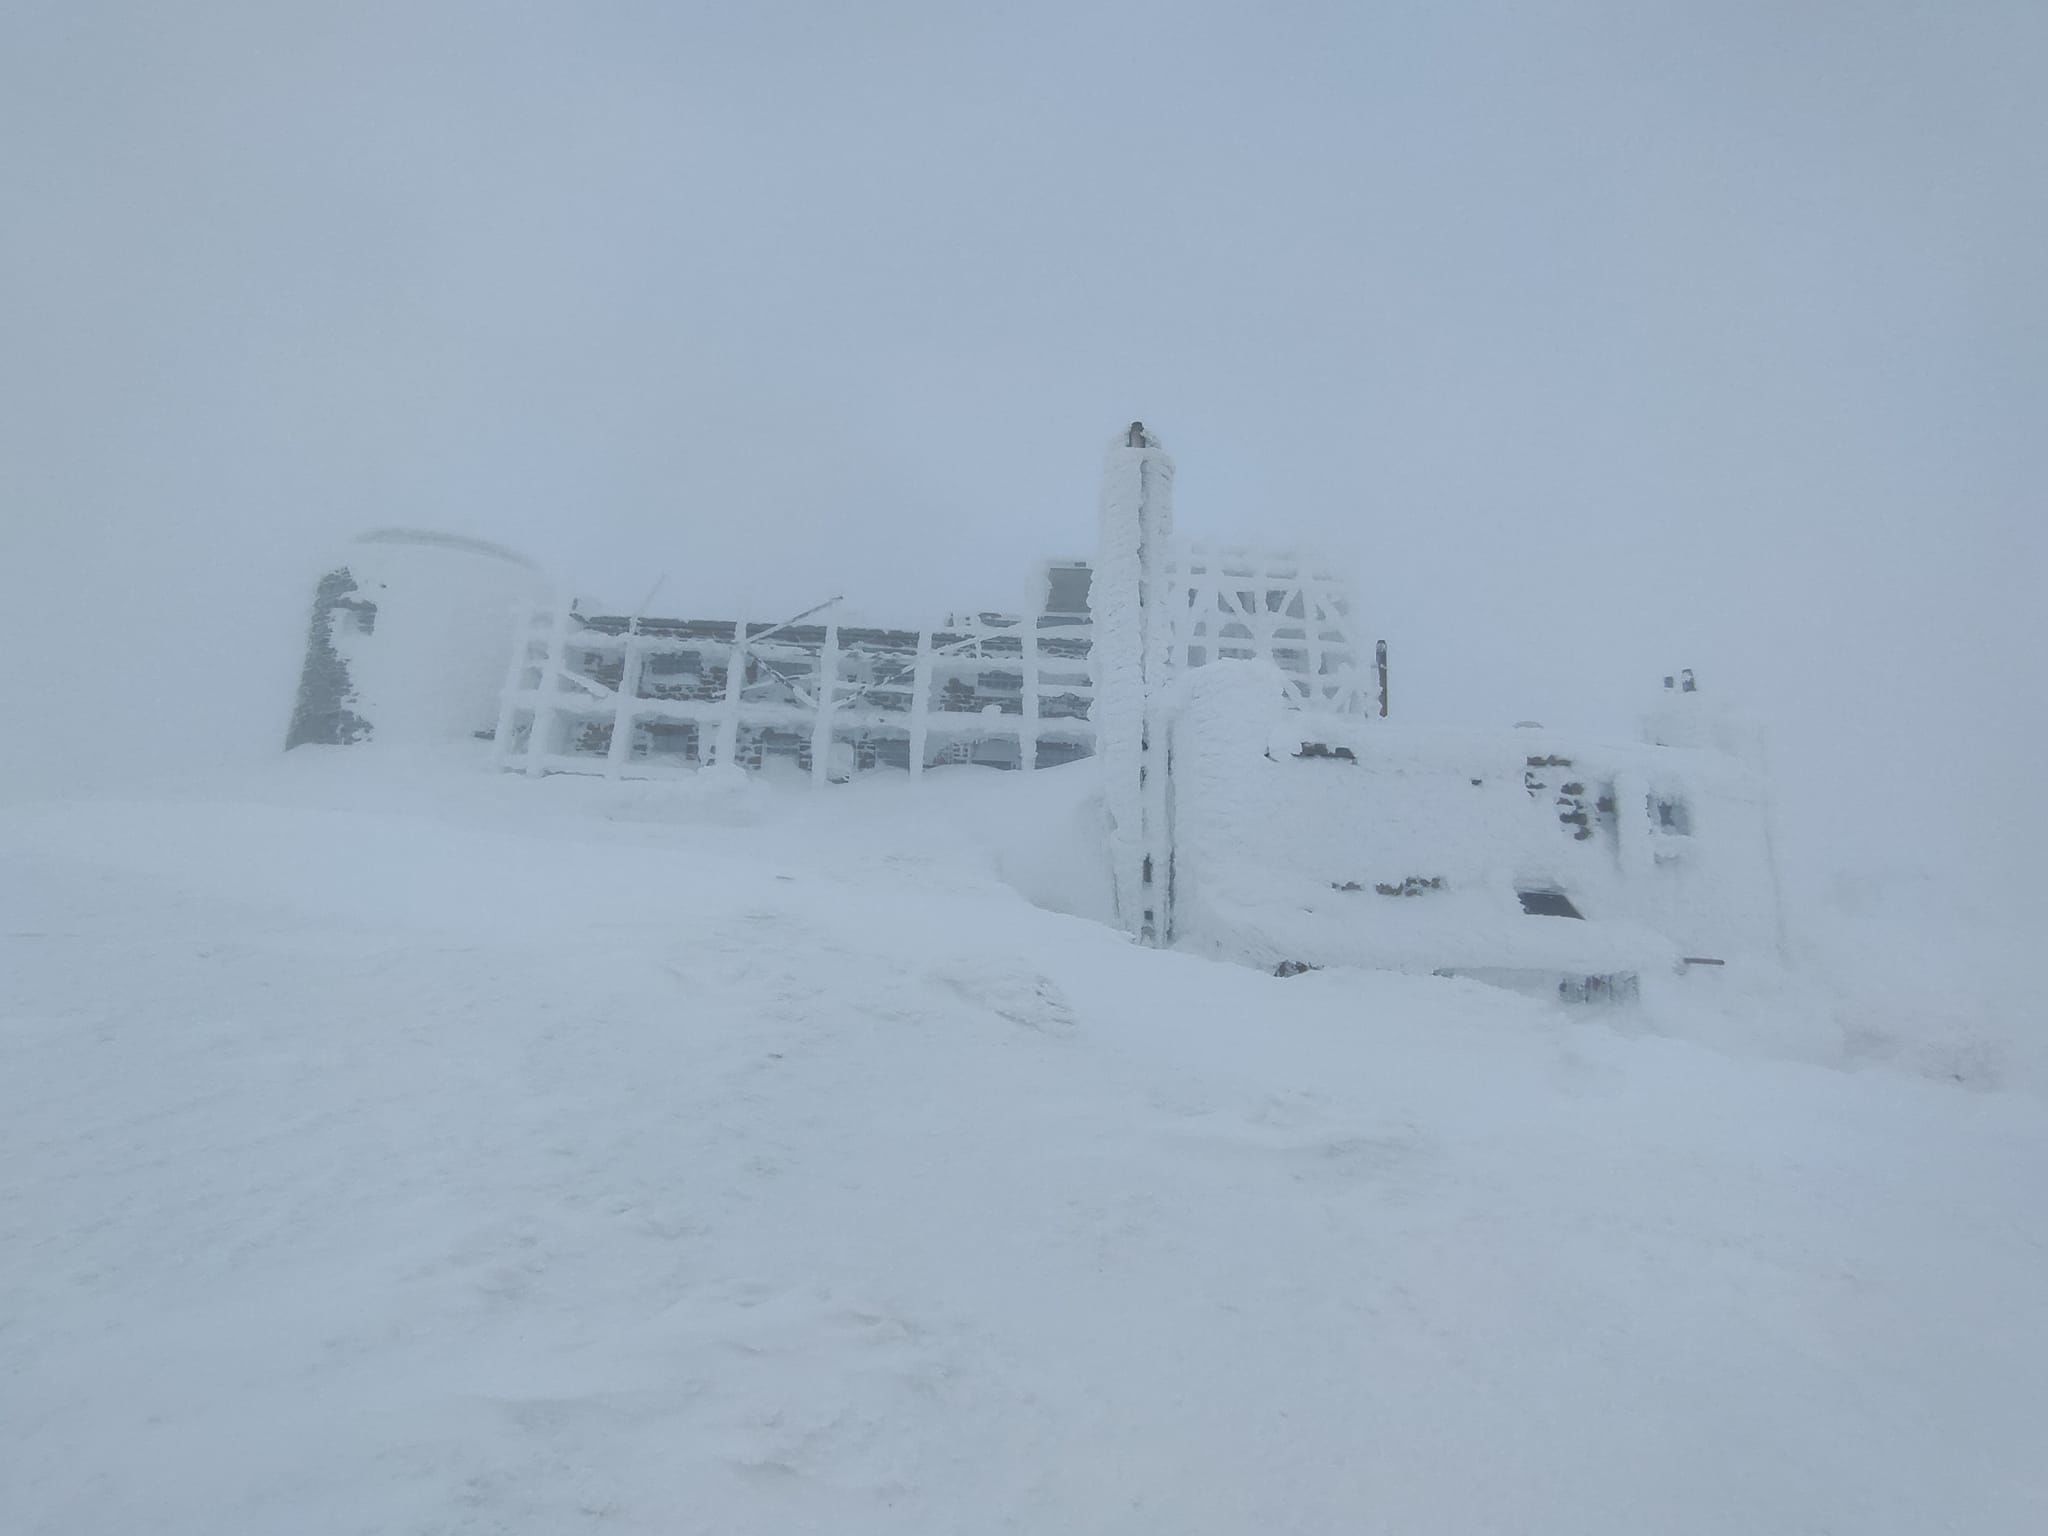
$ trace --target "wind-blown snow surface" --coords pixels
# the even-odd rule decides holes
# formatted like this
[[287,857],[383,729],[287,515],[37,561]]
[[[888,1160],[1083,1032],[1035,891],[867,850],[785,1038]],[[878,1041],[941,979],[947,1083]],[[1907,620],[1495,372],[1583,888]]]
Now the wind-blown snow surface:
[[1656,1037],[1625,1015],[1571,1016],[1471,984],[1334,971],[1287,979],[1133,946],[1106,928],[1031,907],[1003,884],[983,828],[1056,817],[1073,769],[1023,779],[971,770],[817,796],[712,778],[682,786],[494,778],[466,767],[377,776],[373,757],[309,749],[234,794],[17,806],[0,814],[6,890],[0,1189],[6,1299],[0,1338],[0,1527],[11,1533],[844,1532],[2035,1532],[2048,1528],[2048,1288],[2042,1285],[2048,1113],[2037,1096],[1729,1053]]

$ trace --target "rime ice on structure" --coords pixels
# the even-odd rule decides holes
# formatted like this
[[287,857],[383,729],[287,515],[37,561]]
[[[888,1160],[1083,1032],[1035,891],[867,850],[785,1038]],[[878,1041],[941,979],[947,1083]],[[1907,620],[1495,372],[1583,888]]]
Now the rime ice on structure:
[[[541,578],[510,552],[451,536],[390,530],[361,539],[315,593],[301,693],[287,745],[494,736],[501,766],[532,775],[575,772],[617,778],[663,777],[720,762],[753,770],[792,767],[823,783],[873,770],[971,764],[1029,771],[1091,755],[1104,718],[1115,736],[1128,708],[1131,739],[1142,754],[1163,679],[1215,659],[1267,657],[1285,673],[1301,707],[1346,712],[1364,707],[1344,582],[1306,557],[1171,543],[1171,462],[1141,427],[1118,435],[1105,482],[1105,558],[1119,569],[1113,580],[1084,560],[1048,561],[1035,571],[1035,596],[1017,613],[967,612],[933,625],[889,629],[848,624],[836,598],[788,619],[629,616],[570,601],[533,602]],[[1120,819],[1135,852],[1127,903],[1133,932],[1145,932],[1144,860],[1151,839],[1157,902],[1151,936],[1171,936],[1164,771],[1140,776],[1146,792]],[[1096,607],[1102,603],[1132,666],[1107,678],[1115,709],[1097,701]],[[507,637],[508,594],[530,600]]]
[[416,746],[488,733],[498,713],[506,628],[544,588],[538,572],[521,555],[486,541],[421,530],[386,528],[358,536],[317,585],[301,679],[286,744]]
[[1165,742],[1160,713],[1173,639],[1169,545],[1172,534],[1173,465],[1156,438],[1136,422],[1107,451],[1103,471],[1097,563],[1092,585],[1095,634],[1091,659],[1096,697],[1097,736],[1117,908],[1123,926],[1150,942],[1169,934],[1170,847],[1166,838]]
[[1353,598],[1342,574],[1308,554],[1177,542],[1172,521],[1173,464],[1152,432],[1133,422],[1104,457],[1096,559],[1045,564],[1021,613],[976,612],[904,629],[854,625],[833,598],[786,619],[625,616],[565,601],[531,602],[506,636],[507,605],[539,594],[540,577],[511,553],[474,541],[391,529],[364,537],[318,585],[289,743],[426,742],[486,734],[506,770],[643,778],[730,768],[798,770],[820,785],[878,769],[973,765],[1031,770],[1097,754],[1104,845],[1086,848],[1120,925],[1138,938],[1294,973],[1323,966],[1360,965],[1453,974],[1575,999],[1623,996],[1677,974],[1709,987],[1745,968],[1766,971],[1783,944],[1762,744],[1684,672],[1671,676],[1639,742],[1607,743],[1535,730],[1454,733],[1386,720],[1386,674],[1359,642]]
[[1353,605],[1349,582],[1311,554],[1185,543],[1174,550],[1173,661],[1178,670],[1190,670],[1220,660],[1271,660],[1284,674],[1289,694],[1301,708],[1339,714],[1385,713],[1378,677],[1368,680],[1352,637]]
[[[839,622],[836,600],[812,614],[774,623],[586,614],[562,605],[537,608],[515,630],[495,736],[503,766],[531,773],[602,773],[610,777],[659,777],[721,762],[753,770],[792,765],[817,781],[835,782],[878,769],[905,768],[914,776],[943,763],[1008,768],[1051,766],[1089,755],[1094,739],[1087,674],[1090,626],[1085,614],[1057,610],[1051,597],[1042,613],[956,615],[940,628],[888,629]],[[1061,575],[1088,574],[1085,565],[1055,567]]]
[[1683,974],[1706,986],[1729,972],[1769,973],[1778,960],[1779,891],[1766,782],[1756,767],[1727,749],[1730,716],[1696,692],[1668,692],[1644,741],[1615,743],[1534,728],[1460,732],[1288,707],[1288,685],[1262,662],[1203,668],[1178,688],[1172,722],[1177,944],[1264,967],[1362,966],[1461,976],[1571,1001],[1623,997]]

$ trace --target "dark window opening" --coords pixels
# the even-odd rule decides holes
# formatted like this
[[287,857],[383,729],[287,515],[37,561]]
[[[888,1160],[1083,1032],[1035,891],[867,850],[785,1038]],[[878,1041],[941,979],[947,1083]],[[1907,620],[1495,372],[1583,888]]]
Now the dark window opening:
[[1654,822],[1660,832],[1676,836],[1689,836],[1692,831],[1692,822],[1688,805],[1681,799],[1653,798],[1651,806]]
[[1563,892],[1552,890],[1518,890],[1517,895],[1525,915],[1531,915],[1583,919],[1583,915]]
[[1092,571],[1086,566],[1053,567],[1048,573],[1048,592],[1045,612],[1052,615],[1076,616],[1089,614],[1089,596]]

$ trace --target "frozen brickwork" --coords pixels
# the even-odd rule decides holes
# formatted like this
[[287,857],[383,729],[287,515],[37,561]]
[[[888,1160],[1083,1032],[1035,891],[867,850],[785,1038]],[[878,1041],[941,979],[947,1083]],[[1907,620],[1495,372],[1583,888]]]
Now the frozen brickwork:
[[361,701],[349,661],[355,637],[374,631],[376,604],[362,597],[352,569],[342,565],[323,574],[316,588],[300,681],[285,744],[287,749],[302,745],[351,745],[371,736],[370,723],[356,710]]

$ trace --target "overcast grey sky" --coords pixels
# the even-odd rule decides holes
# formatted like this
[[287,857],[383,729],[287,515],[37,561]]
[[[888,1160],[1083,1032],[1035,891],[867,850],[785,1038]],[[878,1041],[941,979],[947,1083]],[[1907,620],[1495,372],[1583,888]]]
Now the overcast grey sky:
[[[673,604],[805,604],[840,589],[875,618],[1018,600],[1030,560],[1090,552],[1100,446],[1134,415],[1156,426],[1179,460],[1182,527],[1222,538],[1332,544],[1356,559],[1368,630],[1392,641],[1403,712],[1436,720],[1623,723],[1640,692],[1677,664],[1750,701],[1780,732],[1792,805],[1815,829],[1864,827],[1905,794],[1917,853],[2010,877],[2039,829],[2048,323],[2048,5],[2011,3],[893,5],[0,2],[0,550],[11,579],[13,750],[39,749],[23,722],[75,719],[74,678],[119,675],[138,703],[115,737],[138,766],[203,735],[251,753],[280,739],[310,568],[346,533],[395,522],[480,534],[520,546],[584,590],[629,603],[663,570]],[[166,701],[188,659],[213,684],[188,711]],[[65,621],[79,602],[123,626],[97,635]]]

